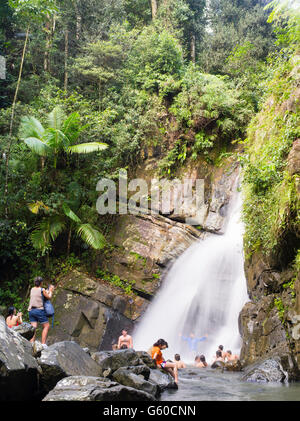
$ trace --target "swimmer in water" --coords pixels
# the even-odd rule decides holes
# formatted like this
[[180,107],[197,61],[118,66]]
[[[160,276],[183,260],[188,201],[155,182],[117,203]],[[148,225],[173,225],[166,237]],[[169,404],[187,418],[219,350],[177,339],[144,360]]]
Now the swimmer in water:
[[176,367],[177,365],[177,369],[187,368],[186,367],[186,366],[184,362],[182,361],[181,360],[181,359],[179,354],[175,354],[174,356]]
[[209,365],[207,363],[204,355],[200,355],[199,358],[198,362],[195,365],[196,367],[201,368],[205,368]]
[[233,355],[231,350],[227,350],[226,355],[227,362],[228,361],[235,361],[239,359],[239,356],[235,354],[234,353]]

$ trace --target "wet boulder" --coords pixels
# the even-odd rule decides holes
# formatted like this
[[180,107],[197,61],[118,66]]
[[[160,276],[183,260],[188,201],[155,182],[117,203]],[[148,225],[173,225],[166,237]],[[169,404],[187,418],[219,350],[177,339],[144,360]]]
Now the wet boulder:
[[72,376],[99,376],[101,370],[97,363],[76,343],[71,341],[62,341],[54,344],[43,350],[38,361],[42,370],[41,383],[43,390],[46,392],[54,388],[58,381],[65,377]]
[[150,394],[144,391],[122,385],[104,378],[85,376],[70,376],[72,377],[65,378],[59,381],[56,386],[42,401],[155,401],[154,397]]
[[226,371],[241,371],[242,369],[242,365],[239,359],[234,361],[229,361],[225,363],[225,367],[224,367]]
[[33,400],[38,391],[38,376],[39,368],[37,362],[32,354],[32,344],[12,329],[8,328],[3,317],[0,315],[0,401],[10,401]]
[[288,374],[284,370],[279,360],[275,358],[270,358],[263,361],[253,364],[245,369],[245,374],[242,376],[242,380],[249,382],[255,382],[262,383],[275,382],[280,383],[288,381]]

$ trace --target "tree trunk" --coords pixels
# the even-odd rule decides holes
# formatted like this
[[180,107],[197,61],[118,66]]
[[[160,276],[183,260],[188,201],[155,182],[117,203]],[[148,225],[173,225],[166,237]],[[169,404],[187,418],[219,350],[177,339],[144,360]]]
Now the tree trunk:
[[157,14],[157,8],[158,8],[157,4],[157,0],[151,0],[151,7],[152,15],[152,19],[155,19]]
[[195,64],[196,60],[196,54],[195,39],[195,35],[192,35],[191,38],[191,59],[194,64]]
[[71,243],[71,235],[72,231],[71,230],[71,226],[68,233],[67,248],[67,255],[69,258]]
[[12,109],[10,122],[9,137],[9,142],[8,149],[6,154],[5,171],[5,186],[4,191],[5,213],[5,217],[8,218],[7,195],[8,197],[8,177],[9,169],[8,169],[10,154],[12,143],[13,122],[14,122],[15,109],[20,85],[25,57],[26,50],[29,36],[29,27],[28,25],[26,32],[21,61],[17,83],[14,97],[12,105]]
[[81,29],[82,20],[81,16],[79,12],[78,3],[78,1],[75,1],[75,5],[76,19],[76,40],[78,41],[80,37]]
[[47,21],[45,25],[46,39],[46,43],[44,57],[44,70],[45,72],[49,72],[49,52],[51,44],[51,37],[52,39],[51,32],[51,25],[49,16],[47,14]]
[[44,71],[49,72],[50,72],[50,50],[52,45],[56,24],[56,19],[55,15],[51,18],[48,14],[47,16],[47,21],[45,26],[46,36],[46,44],[44,56]]
[[65,66],[64,75],[64,88],[65,92],[67,92],[68,86],[68,63],[69,45],[68,47],[69,39],[69,32],[67,28],[65,31],[65,51],[64,68]]

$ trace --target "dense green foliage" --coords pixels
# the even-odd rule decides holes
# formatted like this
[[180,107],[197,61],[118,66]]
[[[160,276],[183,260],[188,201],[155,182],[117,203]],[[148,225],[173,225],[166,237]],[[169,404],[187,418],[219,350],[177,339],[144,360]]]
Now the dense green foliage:
[[276,22],[279,35],[278,42],[283,44],[283,48],[278,56],[271,63],[272,78],[267,82],[266,101],[261,110],[253,119],[248,129],[248,137],[245,142],[246,154],[241,158],[244,165],[244,189],[245,193],[244,212],[244,217],[246,224],[245,244],[248,256],[257,251],[276,258],[283,267],[293,263],[299,270],[299,238],[300,214],[299,185],[299,176],[288,171],[288,156],[294,141],[300,137],[300,116],[299,91],[300,71],[299,49],[300,43],[300,18],[296,11],[289,11],[288,22],[286,14],[278,7],[271,16]]
[[[288,18],[284,25],[278,24],[276,12],[272,16],[273,22],[266,22],[272,10],[264,10],[265,1],[254,0],[228,1],[160,0],[155,17],[147,0],[62,0],[58,2],[50,0],[4,1],[0,5],[0,54],[5,55],[7,63],[7,79],[0,81],[0,149],[2,160],[0,166],[1,193],[0,200],[0,298],[7,304],[18,301],[20,293],[26,294],[28,282],[38,273],[50,277],[59,273],[52,268],[61,266],[73,256],[72,265],[85,263],[90,270],[89,254],[92,247],[99,248],[105,245],[106,221],[96,213],[96,183],[102,176],[114,178],[121,167],[133,173],[147,146],[159,147],[163,157],[158,164],[162,174],[172,176],[188,159],[220,162],[232,142],[244,138],[247,125],[260,106],[263,95],[276,84],[275,95],[293,88],[291,82],[276,74],[282,66],[292,65],[284,58],[288,47],[289,58],[295,53],[295,27]],[[280,136],[273,136],[277,143],[272,166],[264,161],[275,145],[264,145],[264,152],[255,163],[249,161],[246,179],[254,198],[272,191],[271,187],[283,182],[293,184],[283,174],[283,163],[296,131],[297,122],[291,114],[287,117],[278,115]],[[248,237],[252,248],[253,236],[248,229]],[[255,119],[250,126],[255,128]]]

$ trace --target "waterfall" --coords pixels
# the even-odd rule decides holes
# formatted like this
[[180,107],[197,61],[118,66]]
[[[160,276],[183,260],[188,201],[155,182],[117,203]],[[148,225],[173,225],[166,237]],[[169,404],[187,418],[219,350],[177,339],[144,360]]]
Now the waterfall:
[[[211,234],[204,240],[199,240],[189,248],[175,261],[164,280],[163,284],[133,333],[134,346],[135,350],[148,350],[161,337],[168,342],[169,347],[162,352],[166,359],[174,360],[174,354],[179,353],[185,362],[192,362],[197,354],[204,354],[210,363],[220,343],[224,346],[225,351],[229,349],[233,352],[238,353],[241,345],[241,340],[238,327],[238,316],[243,306],[248,299],[244,271],[243,242],[243,225],[240,218],[242,202],[241,194],[237,191],[231,202],[224,234],[220,235]],[[192,344],[189,338],[201,338],[192,350]]]

